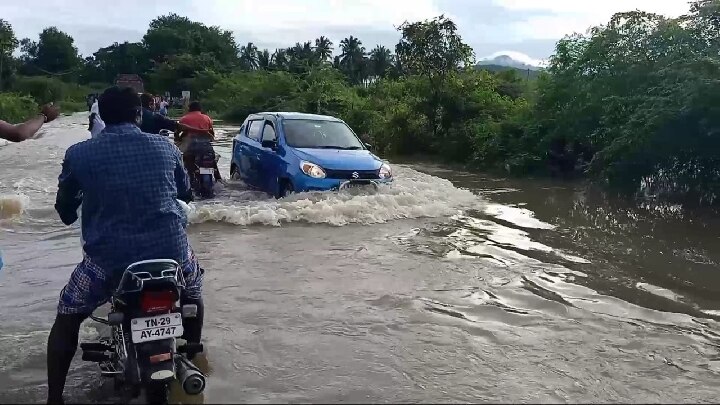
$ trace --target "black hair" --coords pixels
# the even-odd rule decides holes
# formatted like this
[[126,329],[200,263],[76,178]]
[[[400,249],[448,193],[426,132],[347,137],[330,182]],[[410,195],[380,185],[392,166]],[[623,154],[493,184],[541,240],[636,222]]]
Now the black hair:
[[101,119],[108,125],[128,123],[136,123],[136,121],[140,107],[140,98],[131,87],[121,88],[114,86],[105,90],[99,98],[99,111]]
[[199,102],[198,101],[194,101],[190,103],[188,109],[190,112],[197,111],[201,111],[201,106]]
[[149,108],[152,101],[154,101],[154,99],[152,95],[148,93],[144,93],[140,96],[142,108],[143,107],[145,108]]

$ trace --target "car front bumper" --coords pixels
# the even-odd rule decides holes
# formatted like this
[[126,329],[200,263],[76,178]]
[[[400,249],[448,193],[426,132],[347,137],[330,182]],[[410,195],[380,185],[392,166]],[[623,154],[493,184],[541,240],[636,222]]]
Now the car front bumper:
[[308,191],[323,191],[336,190],[356,184],[362,185],[365,184],[372,184],[379,185],[391,183],[394,178],[384,179],[362,180],[332,179],[325,178],[323,179],[318,179],[307,176],[301,176],[294,185],[294,189],[299,192]]

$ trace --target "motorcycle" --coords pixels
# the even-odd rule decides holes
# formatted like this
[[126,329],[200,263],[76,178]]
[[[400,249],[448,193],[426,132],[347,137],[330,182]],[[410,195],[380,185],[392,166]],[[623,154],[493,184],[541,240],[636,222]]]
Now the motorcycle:
[[143,390],[148,403],[167,403],[170,383],[177,379],[185,392],[190,395],[200,395],[205,389],[206,377],[189,359],[203,351],[203,345],[199,343],[178,344],[178,338],[183,335],[183,319],[197,317],[197,305],[180,305],[180,297],[185,284],[179,264],[173,260],[159,259],[133,263],[123,272],[120,282],[110,301],[111,309],[106,318],[91,316],[92,320],[110,326],[111,336],[100,338],[98,342],[81,343],[82,360],[98,363],[102,376],[114,379],[116,389],[125,389],[131,398],[138,398]]
[[[208,142],[206,147],[203,143],[201,148],[194,147],[192,162],[184,160],[190,179],[191,187],[195,195],[201,198],[214,198],[214,189],[216,178],[217,166],[220,156],[216,154],[211,144]],[[174,141],[179,148],[183,141],[183,136],[179,133],[174,136]],[[170,136],[169,130],[165,136]]]

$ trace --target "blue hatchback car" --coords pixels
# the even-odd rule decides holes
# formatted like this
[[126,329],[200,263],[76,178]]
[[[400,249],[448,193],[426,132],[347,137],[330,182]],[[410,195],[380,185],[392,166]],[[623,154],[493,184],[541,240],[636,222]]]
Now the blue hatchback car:
[[261,190],[280,198],[292,192],[344,189],[349,187],[380,184],[392,181],[392,173],[390,165],[371,153],[346,123],[339,119],[328,116],[286,112],[265,112],[251,115],[245,120],[233,142],[231,168],[231,177],[241,179],[250,186]]

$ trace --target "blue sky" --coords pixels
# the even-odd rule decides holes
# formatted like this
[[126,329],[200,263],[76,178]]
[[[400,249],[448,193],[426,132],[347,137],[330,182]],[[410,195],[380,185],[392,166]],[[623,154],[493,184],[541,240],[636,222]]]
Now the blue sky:
[[517,57],[530,62],[544,59],[551,55],[556,41],[566,34],[585,31],[588,27],[606,22],[614,12],[638,9],[676,17],[689,9],[686,0],[260,0],[118,0],[1,0],[0,17],[11,22],[19,38],[28,37],[35,39],[44,27],[54,25],[73,36],[81,53],[89,55],[100,47],[117,42],[140,40],[154,16],[173,12],[210,25],[219,25],[234,32],[238,43],[254,42],[259,48],[285,47],[324,35],[337,43],[349,34],[360,38],[368,50],[378,43],[393,48],[399,37],[394,27],[406,20],[413,21],[445,14],[456,22],[465,41],[475,49],[478,59],[510,51]]

